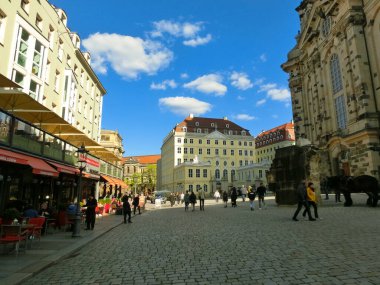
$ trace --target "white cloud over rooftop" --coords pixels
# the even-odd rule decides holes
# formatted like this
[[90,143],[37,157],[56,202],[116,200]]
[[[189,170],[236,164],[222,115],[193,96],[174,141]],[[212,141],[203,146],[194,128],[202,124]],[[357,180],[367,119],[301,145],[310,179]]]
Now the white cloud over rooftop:
[[227,91],[227,87],[226,86],[222,84],[223,79],[221,75],[215,74],[210,74],[199,77],[188,83],[184,84],[184,87],[193,90],[208,94],[213,94],[217,96],[224,96]]
[[211,111],[212,105],[206,102],[198,100],[198,99],[190,97],[184,97],[178,96],[176,97],[168,97],[159,99],[159,106],[164,109],[176,114],[186,116],[191,113],[195,115],[201,115]]

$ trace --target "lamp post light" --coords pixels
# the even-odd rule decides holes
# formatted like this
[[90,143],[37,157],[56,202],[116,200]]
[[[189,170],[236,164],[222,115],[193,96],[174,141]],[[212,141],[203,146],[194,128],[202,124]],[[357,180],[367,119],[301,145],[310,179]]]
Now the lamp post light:
[[82,213],[81,212],[81,207],[80,203],[82,194],[82,174],[84,169],[85,169],[87,162],[86,160],[87,156],[88,150],[86,150],[84,145],[82,144],[80,148],[79,147],[77,151],[78,155],[78,167],[80,171],[79,176],[77,188],[77,198],[76,213],[74,227],[72,237],[80,237],[80,226]]

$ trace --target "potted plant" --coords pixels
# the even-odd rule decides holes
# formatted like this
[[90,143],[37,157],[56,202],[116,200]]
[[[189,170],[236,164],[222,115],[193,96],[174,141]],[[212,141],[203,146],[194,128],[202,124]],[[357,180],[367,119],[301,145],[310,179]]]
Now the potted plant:
[[9,208],[4,211],[3,216],[4,224],[10,224],[15,220],[13,219],[17,219],[21,218],[21,213],[15,208]]

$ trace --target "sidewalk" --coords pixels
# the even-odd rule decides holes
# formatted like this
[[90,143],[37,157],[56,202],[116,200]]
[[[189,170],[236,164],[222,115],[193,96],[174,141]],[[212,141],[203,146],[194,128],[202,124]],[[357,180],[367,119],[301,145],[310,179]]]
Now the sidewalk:
[[121,224],[123,219],[123,215],[116,215],[112,214],[103,216],[97,218],[94,230],[85,232],[83,224],[80,233],[82,237],[76,238],[71,238],[71,232],[59,231],[57,230],[41,237],[41,241],[35,240],[32,243],[32,247],[24,252],[20,252],[16,258],[16,253],[3,254],[3,245],[0,245],[0,283],[4,285],[18,284],[23,281],[41,271],[52,264],[62,259],[69,258],[79,249]]

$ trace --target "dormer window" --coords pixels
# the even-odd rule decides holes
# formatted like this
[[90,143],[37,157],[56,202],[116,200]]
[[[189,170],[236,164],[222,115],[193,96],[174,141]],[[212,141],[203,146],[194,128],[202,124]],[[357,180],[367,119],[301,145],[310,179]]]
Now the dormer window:
[[241,133],[244,137],[246,135],[246,131],[242,131]]
[[202,129],[201,128],[197,128],[197,133],[202,133]]
[[195,122],[195,126],[199,126],[199,122]]
[[28,15],[29,13],[29,9],[30,5],[29,1],[30,2],[29,0],[21,0],[21,7]]
[[214,127],[214,123],[211,123],[211,127]]
[[40,15],[38,13],[36,16],[36,19],[35,23],[37,27],[41,30],[42,30],[42,19]]
[[226,124],[226,128],[229,128],[229,124]]
[[187,127],[182,127],[182,131],[185,132],[187,132]]

